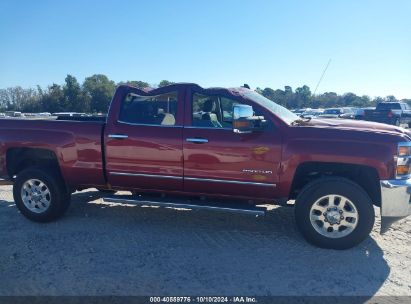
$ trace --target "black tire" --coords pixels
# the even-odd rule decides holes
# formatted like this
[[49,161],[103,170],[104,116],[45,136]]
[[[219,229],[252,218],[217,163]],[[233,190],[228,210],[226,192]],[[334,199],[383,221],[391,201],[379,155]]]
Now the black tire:
[[[39,167],[32,167],[27,169],[26,169],[18,174],[13,187],[13,194],[16,205],[19,210],[24,216],[33,221],[40,222],[49,222],[58,219],[65,213],[69,206],[70,202],[70,194],[66,188],[62,178],[57,171],[46,170]],[[22,193],[23,185],[30,180],[38,180],[44,183],[44,184],[48,189],[50,193],[48,197],[49,201],[49,206],[44,211],[37,213],[30,210],[23,202]]]
[[[297,197],[295,205],[295,215],[297,227],[306,240],[310,243],[321,248],[334,249],[342,250],[351,248],[357,245],[367,238],[374,226],[375,216],[373,205],[371,200],[367,193],[357,184],[347,179],[338,177],[330,177],[316,180],[308,184]],[[356,226],[348,235],[337,238],[327,237],[317,231],[312,223],[310,219],[312,207],[316,201],[325,196],[335,194],[346,198],[357,208],[358,220]]]

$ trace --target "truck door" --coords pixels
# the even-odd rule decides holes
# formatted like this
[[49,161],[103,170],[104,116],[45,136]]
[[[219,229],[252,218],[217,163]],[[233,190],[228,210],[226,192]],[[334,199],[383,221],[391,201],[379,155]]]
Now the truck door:
[[105,132],[105,139],[106,173],[108,181],[114,187],[143,189],[166,190],[183,190],[183,184],[182,131],[184,92],[177,87],[162,88],[146,93],[140,90],[127,87],[121,87],[117,97],[113,101]]
[[203,91],[189,91],[186,96],[186,111],[183,139],[184,167],[184,190],[190,192],[197,192],[207,194],[217,194],[257,198],[270,198],[275,196],[279,179],[278,175],[281,156],[281,135],[270,120],[264,131],[250,134],[235,134],[232,129],[232,112],[233,104],[247,104],[252,106],[257,115],[266,115],[263,108],[244,100],[220,94],[211,93],[207,90]]

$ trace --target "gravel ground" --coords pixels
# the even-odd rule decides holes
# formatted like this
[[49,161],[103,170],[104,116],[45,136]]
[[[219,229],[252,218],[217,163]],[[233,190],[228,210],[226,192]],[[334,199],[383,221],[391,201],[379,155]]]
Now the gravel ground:
[[364,296],[385,295],[411,295],[411,219],[400,221],[383,236],[378,235],[379,217],[371,237],[354,249],[343,251],[324,250],[308,245],[297,232],[294,221],[292,208],[280,207],[273,209],[268,216],[257,218],[245,215],[215,213],[203,211],[176,210],[103,203],[97,191],[89,190],[74,194],[71,207],[65,217],[55,223],[41,224],[31,222],[19,214],[13,202],[10,186],[2,186],[0,193],[0,295],[203,295],[360,295]]

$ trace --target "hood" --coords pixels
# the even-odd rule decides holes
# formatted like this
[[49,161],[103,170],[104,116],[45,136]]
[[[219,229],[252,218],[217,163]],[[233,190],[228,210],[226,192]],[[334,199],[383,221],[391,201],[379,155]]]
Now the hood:
[[346,119],[328,119],[314,118],[302,125],[310,127],[328,128],[335,129],[358,131],[390,134],[394,135],[407,136],[410,141],[411,139],[411,133],[409,130],[399,127],[386,124],[373,122],[356,120]]

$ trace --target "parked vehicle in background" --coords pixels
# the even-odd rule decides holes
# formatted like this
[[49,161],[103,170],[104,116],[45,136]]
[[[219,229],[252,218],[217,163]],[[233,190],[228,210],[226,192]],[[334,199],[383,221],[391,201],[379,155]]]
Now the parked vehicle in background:
[[55,220],[63,215],[69,206],[71,192],[91,187],[108,191],[124,190],[141,195],[102,194],[106,202],[124,202],[142,205],[212,210],[260,215],[266,214],[265,204],[287,205],[288,201],[293,200],[297,226],[304,237],[311,243],[324,248],[345,249],[357,245],[368,236],[374,225],[374,205],[381,208],[381,225],[383,232],[392,223],[411,214],[410,196],[411,178],[411,133],[404,129],[382,124],[360,121],[337,119],[304,119],[257,93],[244,87],[228,89],[218,88],[205,89],[195,84],[175,84],[148,91],[125,85],[118,87],[112,100],[107,118],[100,116],[90,122],[88,117],[70,117],[64,120],[42,120],[2,119],[0,123],[0,177],[13,184],[14,199],[20,212],[32,221],[45,222]]
[[23,113],[24,117],[31,118],[35,117],[38,115],[35,113]]
[[320,118],[354,118],[354,112],[352,108],[331,108],[329,109],[325,109],[323,113],[324,114],[319,115]]
[[43,112],[41,113],[37,113],[37,116],[44,117],[50,117],[52,114],[48,112]]
[[355,119],[355,114],[356,108],[348,107],[344,108],[343,107],[343,112],[339,117],[339,118],[348,119]]
[[360,120],[364,120],[365,112],[365,110],[370,110],[370,109],[374,110],[376,108],[374,107],[368,107],[366,108],[353,108],[354,114],[354,119]]
[[364,119],[370,121],[384,123],[397,126],[404,125],[411,126],[411,110],[410,106],[406,103],[402,102],[382,102],[377,104],[376,108],[373,110],[365,110]]
[[322,109],[308,109],[300,115],[301,117],[306,118],[316,118],[322,114],[323,114],[324,110]]
[[294,109],[292,110],[291,111],[291,112],[298,116],[301,116],[303,112],[304,114],[305,110],[306,109]]
[[21,117],[23,116],[21,112],[17,111],[6,111],[5,114],[6,116],[11,117]]
[[51,114],[54,116],[63,117],[80,117],[87,116],[87,114],[85,113],[69,112],[59,112]]

